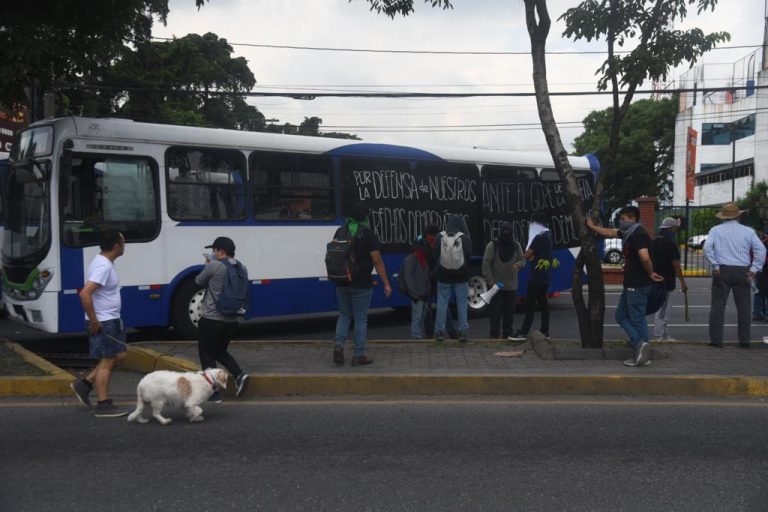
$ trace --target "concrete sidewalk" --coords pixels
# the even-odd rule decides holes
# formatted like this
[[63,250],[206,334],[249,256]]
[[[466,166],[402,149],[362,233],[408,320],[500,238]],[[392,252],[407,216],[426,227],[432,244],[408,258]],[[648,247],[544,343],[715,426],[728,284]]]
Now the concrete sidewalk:
[[[339,368],[332,363],[332,345],[328,342],[260,342],[240,341],[231,343],[230,351],[251,376],[247,396],[332,395],[370,395],[553,394],[714,396],[768,397],[768,346],[753,344],[750,350],[738,348],[735,344],[719,349],[699,343],[681,343],[653,344],[653,364],[641,368],[625,367],[620,360],[632,354],[629,349],[611,349],[604,352],[581,350],[576,343],[551,342],[557,350],[548,354],[533,349],[530,343],[519,346],[493,342],[476,342],[465,345],[450,341],[440,345],[428,342],[369,342],[367,354],[375,363],[364,367],[350,367],[351,347],[347,344],[347,364]],[[135,396],[135,387],[142,374],[157,369],[198,370],[196,342],[133,343],[127,368],[134,371],[120,371],[115,374],[112,390],[116,397]],[[498,353],[523,351],[518,357],[503,357]]]

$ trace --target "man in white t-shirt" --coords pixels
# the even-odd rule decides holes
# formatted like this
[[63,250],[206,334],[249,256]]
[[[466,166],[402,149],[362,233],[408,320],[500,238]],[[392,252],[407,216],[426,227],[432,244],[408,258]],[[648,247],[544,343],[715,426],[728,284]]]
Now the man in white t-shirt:
[[122,234],[115,230],[107,230],[100,235],[100,254],[95,257],[89,266],[85,285],[79,295],[85,312],[91,357],[98,359],[98,363],[88,376],[71,384],[72,388],[81,404],[90,407],[89,393],[95,386],[98,400],[95,412],[95,417],[122,417],[128,413],[116,407],[108,396],[111,377],[113,369],[124,361],[126,354],[126,333],[121,317],[121,301],[118,275],[113,262],[124,253],[125,240]]

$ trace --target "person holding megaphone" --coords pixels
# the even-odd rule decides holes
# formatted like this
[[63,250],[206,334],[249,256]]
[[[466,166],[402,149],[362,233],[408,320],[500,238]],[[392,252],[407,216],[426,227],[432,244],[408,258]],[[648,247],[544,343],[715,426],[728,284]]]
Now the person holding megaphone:
[[480,297],[490,305],[490,339],[507,338],[513,334],[513,322],[518,284],[518,273],[524,267],[526,262],[521,245],[514,239],[513,226],[508,222],[503,222],[500,227],[499,236],[487,244],[483,259],[482,268],[483,276],[490,289]]

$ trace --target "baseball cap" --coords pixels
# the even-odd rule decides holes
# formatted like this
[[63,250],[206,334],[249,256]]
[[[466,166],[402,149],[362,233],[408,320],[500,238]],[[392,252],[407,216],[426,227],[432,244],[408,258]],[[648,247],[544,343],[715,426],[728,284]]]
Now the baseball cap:
[[678,220],[670,217],[668,217],[663,219],[661,224],[658,229],[665,229],[675,227],[679,226],[678,225]]
[[211,248],[223,250],[230,255],[235,255],[235,245],[232,239],[225,237],[218,237],[214,240],[213,244],[205,246],[205,248]]

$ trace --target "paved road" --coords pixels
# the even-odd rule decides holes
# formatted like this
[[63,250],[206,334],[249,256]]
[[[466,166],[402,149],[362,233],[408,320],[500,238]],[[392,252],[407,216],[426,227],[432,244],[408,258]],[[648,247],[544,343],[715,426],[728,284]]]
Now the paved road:
[[[239,340],[329,340],[333,338],[336,314],[274,320],[260,320],[242,325],[237,336]],[[671,330],[676,340],[708,342],[708,319],[710,304],[710,280],[706,278],[689,278],[689,302],[690,322],[685,322],[684,315],[683,295],[679,291],[674,294],[672,311]],[[29,344],[31,348],[46,346],[68,345],[85,349],[88,345],[83,335],[64,335],[54,336],[2,319],[0,323],[0,338],[7,338]],[[373,340],[403,339],[409,336],[409,313],[405,311],[382,310],[371,313],[369,321],[369,338]],[[579,340],[575,315],[570,294],[564,292],[560,297],[551,299],[551,333],[554,338]],[[622,340],[626,337],[614,320],[615,309],[621,291],[613,290],[606,293],[605,340]],[[174,340],[173,330],[166,331],[133,332],[130,336],[131,341]],[[736,312],[731,300],[726,311],[726,341],[736,341]],[[478,318],[470,321],[470,329],[472,337],[483,338],[488,334],[488,318]],[[768,335],[768,322],[753,322],[752,337],[756,341]],[[523,314],[517,313],[514,325],[519,326],[522,322]],[[534,328],[538,327],[538,315],[534,323]]]
[[652,402],[640,400],[602,401],[579,399],[537,401],[513,398],[497,401],[469,397],[455,400],[391,401],[268,401],[205,406],[207,422],[189,425],[179,417],[171,426],[131,425],[120,419],[94,419],[88,411],[70,405],[0,401],[0,445],[5,469],[0,480],[0,509],[11,511],[255,510],[550,511],[580,510],[667,511],[759,511],[768,503],[768,449],[764,434],[768,410],[765,402]]

